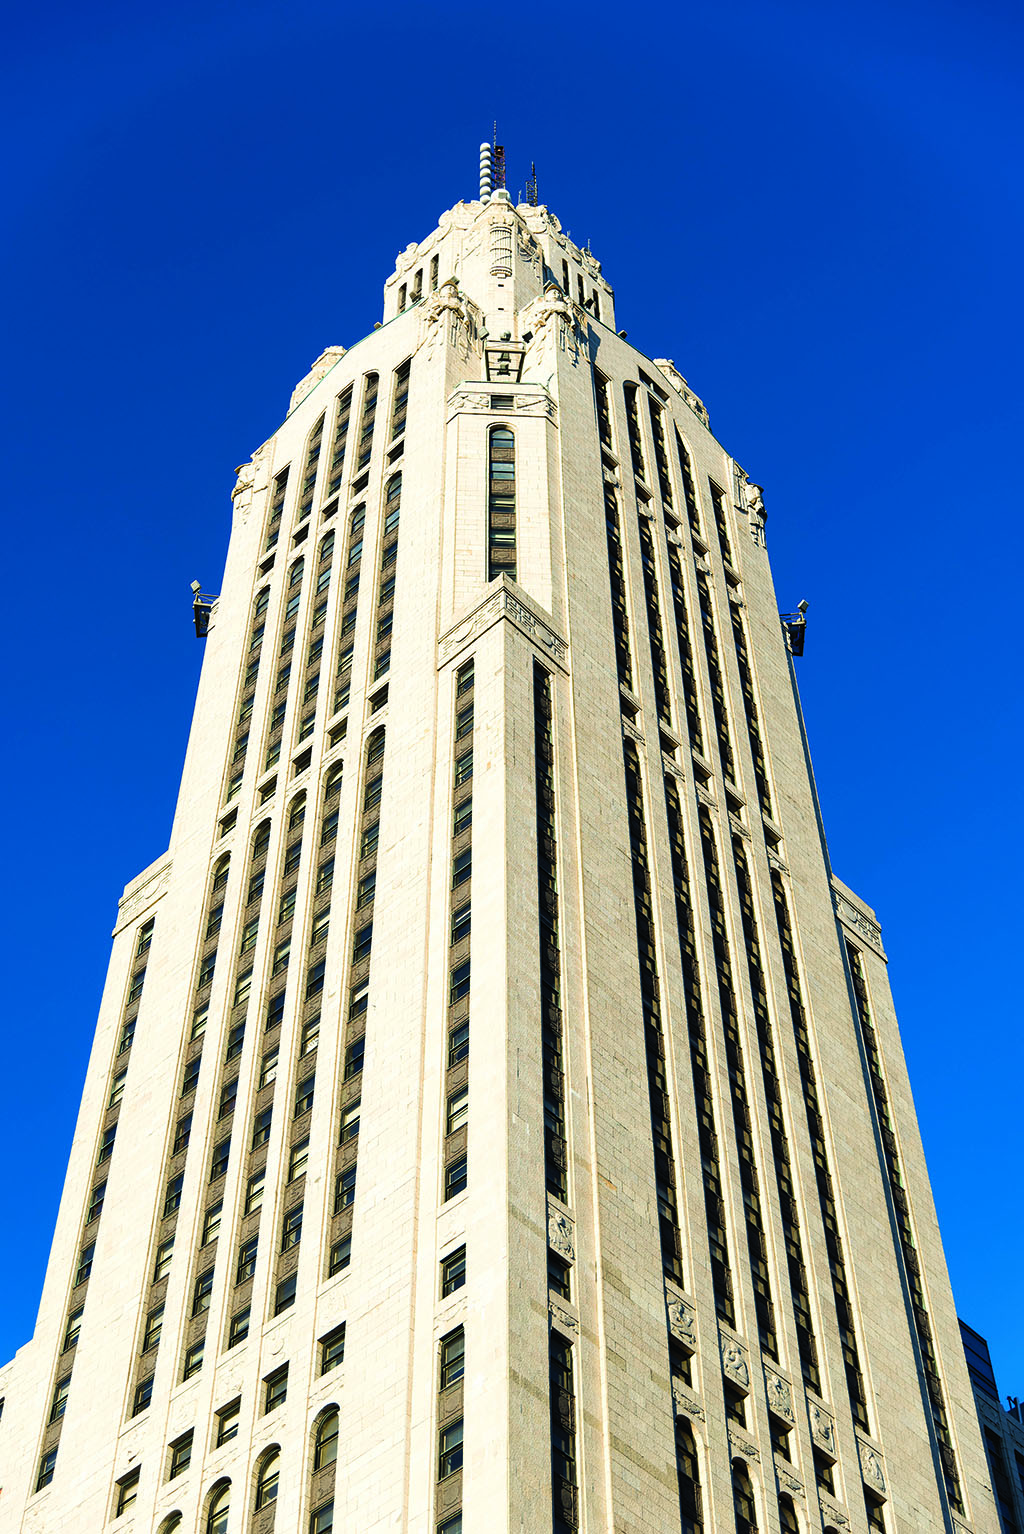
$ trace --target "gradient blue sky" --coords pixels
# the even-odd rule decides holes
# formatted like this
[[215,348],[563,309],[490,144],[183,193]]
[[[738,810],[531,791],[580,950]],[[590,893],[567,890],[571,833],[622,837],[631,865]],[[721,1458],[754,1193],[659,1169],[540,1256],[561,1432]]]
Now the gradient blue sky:
[[351,343],[371,329],[394,254],[476,186],[476,146],[497,116],[515,195],[536,159],[542,199],[599,258],[618,295],[619,322],[647,354],[671,356],[709,407],[714,431],[766,489],[769,544],[781,605],[812,604],[801,686],[835,870],[879,911],[959,1312],[990,1341],[1002,1390],[1023,1394],[1021,1155],[1019,575],[1021,556],[1021,13],[1018,5],[862,0],[579,8],[224,3],[67,5],[8,13],[4,292],[9,717],[6,927],[12,941],[6,1069],[0,1079],[0,1227],[7,1245],[0,1296],[0,1360],[30,1337],[121,889],[166,844],[202,652],[191,633],[189,580],[217,590],[227,541],[233,469],[280,423],[291,388],[326,344]]

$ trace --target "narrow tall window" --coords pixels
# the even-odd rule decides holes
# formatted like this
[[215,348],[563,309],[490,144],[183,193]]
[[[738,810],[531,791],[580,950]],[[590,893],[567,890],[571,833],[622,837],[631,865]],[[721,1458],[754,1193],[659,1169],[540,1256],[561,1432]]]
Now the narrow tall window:
[[507,427],[495,427],[490,430],[488,441],[489,461],[488,523],[488,580],[494,579],[503,572],[515,579],[516,573],[516,499],[514,435]]
[[299,499],[298,522],[304,521],[309,515],[313,502],[324,427],[324,416],[321,416],[314,427],[308,445]]
[[577,1459],[576,1450],[576,1411],[572,1347],[568,1340],[553,1331],[549,1338],[549,1390],[551,1446],[553,1534],[569,1534],[579,1528]]

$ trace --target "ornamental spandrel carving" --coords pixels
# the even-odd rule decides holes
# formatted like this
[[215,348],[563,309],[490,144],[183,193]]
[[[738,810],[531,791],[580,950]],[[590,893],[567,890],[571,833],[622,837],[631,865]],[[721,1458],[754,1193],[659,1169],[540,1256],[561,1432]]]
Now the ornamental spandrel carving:
[[791,1422],[795,1421],[791,1387],[788,1382],[773,1371],[766,1368],[765,1373],[766,1396],[769,1409],[780,1419]]
[[729,1443],[731,1455],[740,1455],[752,1461],[760,1462],[760,1453],[753,1441],[736,1429],[729,1427]]
[[709,416],[704,404],[692,390],[670,359],[654,359],[655,364],[673,387],[681,396],[686,404],[705,426],[709,426]]
[[862,1478],[865,1484],[882,1497],[887,1496],[887,1482],[880,1453],[858,1438],[858,1449]]
[[804,1496],[803,1484],[777,1461],[775,1462],[776,1479],[779,1489],[795,1495]]
[[249,462],[236,468],[236,484],[231,494],[235,513],[244,525],[247,520],[256,497],[266,490],[269,480],[268,472],[269,444],[263,444],[252,456]]
[[697,1351],[697,1336],[695,1310],[683,1300],[671,1297],[667,1302],[668,1325],[671,1333],[692,1352]]
[[838,891],[833,889],[833,902],[835,913],[839,920],[856,931],[862,937],[884,958],[885,954],[882,945],[880,927],[856,907]]
[[745,1350],[740,1343],[723,1335],[720,1339],[720,1346],[723,1375],[745,1391],[749,1391],[750,1383],[750,1374]]
[[823,1492],[819,1492],[819,1503],[824,1521],[838,1528],[850,1528],[850,1519],[836,1501]]
[[291,414],[295,409],[309,394],[322,379],[345,354],[346,348],[339,345],[327,347],[316,360],[308,373],[296,386],[291,395],[288,413]]
[[829,1455],[833,1461],[837,1458],[836,1450],[834,1421],[828,1412],[822,1407],[811,1401],[809,1408],[811,1435],[815,1444]]
[[572,1312],[558,1301],[552,1298],[549,1302],[549,1314],[551,1321],[563,1331],[574,1338],[579,1336],[579,1321]]
[[548,1244],[555,1252],[567,1261],[575,1261],[574,1230],[573,1221],[566,1213],[549,1204],[548,1213]]
[[173,862],[169,860],[155,871],[143,884],[119,901],[117,923],[115,933],[131,922],[144,910],[153,904],[164,895],[169,887]]
[[672,1391],[674,1411],[678,1415],[685,1415],[700,1421],[705,1421],[705,1412],[699,1401],[687,1388],[683,1382],[677,1378],[672,1378]]
[[564,667],[568,656],[568,644],[511,592],[503,587],[486,598],[482,604],[439,640],[439,665],[443,665],[454,655],[502,617],[509,619],[537,645],[545,649],[557,664]]

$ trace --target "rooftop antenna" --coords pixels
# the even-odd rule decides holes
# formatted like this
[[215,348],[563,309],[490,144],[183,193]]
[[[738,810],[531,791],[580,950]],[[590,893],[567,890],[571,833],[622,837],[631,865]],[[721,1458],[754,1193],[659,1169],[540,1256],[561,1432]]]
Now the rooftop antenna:
[[504,189],[506,184],[505,147],[496,142],[497,125],[495,120],[493,127],[493,137],[494,141],[493,152],[494,185],[495,189]]
[[528,205],[533,206],[538,206],[538,188],[535,162],[531,162],[531,174],[527,183],[526,198]]
[[490,143],[485,142],[480,144],[479,153],[479,196],[481,201],[488,201],[493,188],[492,165],[492,152]]

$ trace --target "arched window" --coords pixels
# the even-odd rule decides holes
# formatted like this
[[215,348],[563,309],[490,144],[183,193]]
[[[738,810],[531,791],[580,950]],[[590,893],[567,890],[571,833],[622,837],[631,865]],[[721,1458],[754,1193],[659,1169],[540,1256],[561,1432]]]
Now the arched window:
[[292,566],[289,573],[288,585],[289,589],[296,587],[302,580],[304,568],[304,559],[300,557]]
[[385,747],[385,727],[380,727],[371,734],[367,741],[366,756],[366,766],[369,767],[383,758]]
[[361,504],[354,509],[350,516],[348,562],[350,567],[359,562],[361,558],[363,543],[363,532],[365,521],[365,505]]
[[314,1439],[313,1470],[318,1471],[336,1462],[337,1456],[339,1432],[339,1410],[331,1408],[321,1419],[316,1429]]
[[736,1534],[758,1534],[754,1496],[748,1467],[743,1459],[737,1458],[732,1461],[732,1475]]
[[387,483],[386,489],[384,531],[384,536],[394,532],[399,523],[402,482],[402,474],[399,472],[392,476]]
[[322,564],[332,557],[335,541],[335,533],[332,531],[325,536],[320,545],[319,559]]
[[271,836],[271,827],[269,821],[263,821],[257,829],[253,837],[251,857],[254,861],[265,856],[268,850]]
[[269,605],[270,595],[270,591],[269,587],[264,587],[257,596],[254,609],[254,619],[258,619],[266,612]]
[[214,866],[212,884],[212,892],[216,892],[224,888],[227,882],[230,862],[230,855],[224,854]]
[[296,796],[291,803],[288,821],[288,832],[294,831],[302,825],[305,817],[305,804],[306,796],[304,792]]
[[264,1452],[257,1471],[254,1508],[258,1510],[277,1500],[278,1493],[280,1466],[280,1447],[276,1445]]
[[493,579],[503,572],[514,578],[516,573],[515,454],[513,433],[508,427],[493,427],[489,434],[488,561],[488,579]]
[[230,1500],[230,1481],[224,1481],[216,1484],[209,1496],[203,1534],[227,1534]]
[[166,1516],[157,1527],[157,1534],[170,1534],[179,1529],[182,1523],[182,1513],[176,1509]]
[[430,290],[435,292],[438,286],[439,264],[439,255],[434,255],[431,260],[430,267]]
[[782,1495],[779,1499],[780,1527],[783,1534],[799,1534],[800,1528],[793,1502],[788,1496]]
[[340,791],[343,779],[343,765],[338,762],[329,772],[325,781],[325,800],[329,800],[337,796]]

